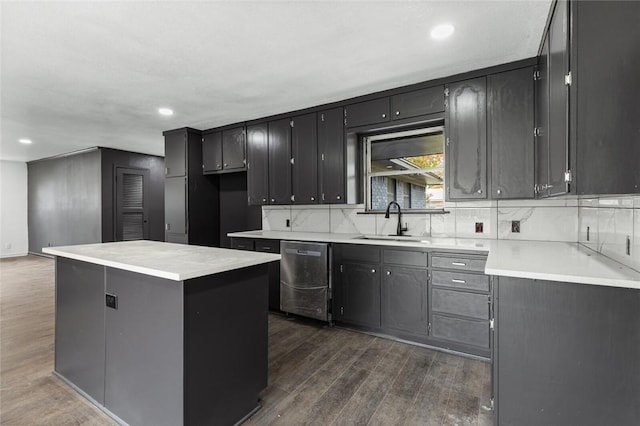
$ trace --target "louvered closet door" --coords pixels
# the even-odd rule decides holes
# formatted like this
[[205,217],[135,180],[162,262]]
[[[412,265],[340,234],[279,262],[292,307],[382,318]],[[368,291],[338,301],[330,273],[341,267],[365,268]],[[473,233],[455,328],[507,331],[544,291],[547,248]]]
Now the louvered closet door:
[[116,171],[116,241],[122,241],[148,239],[149,235],[148,216],[148,209],[146,197],[148,186],[149,171],[146,169],[131,169],[118,167]]

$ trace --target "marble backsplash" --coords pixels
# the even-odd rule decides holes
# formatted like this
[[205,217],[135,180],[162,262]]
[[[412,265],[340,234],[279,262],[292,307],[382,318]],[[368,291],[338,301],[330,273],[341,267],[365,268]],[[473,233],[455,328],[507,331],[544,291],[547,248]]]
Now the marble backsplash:
[[[578,238],[578,198],[568,198],[548,200],[488,201],[447,203],[445,207],[449,214],[403,214],[402,222],[408,229],[407,234],[412,235],[442,237],[540,240],[577,242]],[[383,214],[358,214],[364,211],[363,205],[322,205],[318,206],[263,206],[263,230],[373,234],[385,235],[395,233],[397,225],[397,217],[394,212],[391,218],[385,219]],[[520,221],[520,233],[512,232],[512,221]],[[476,224],[482,224],[482,232],[476,232]]]
[[640,272],[640,196],[600,196],[596,197],[583,198],[579,199],[579,231],[578,242]]
[[[578,242],[640,272],[640,196],[607,196],[583,198],[568,196],[542,200],[513,200],[462,202],[452,202],[444,205],[449,214],[403,214],[403,222],[408,228],[407,234],[420,236]],[[364,211],[364,205],[319,205],[315,206],[266,206],[262,208],[263,216],[262,223],[265,230],[388,235],[396,232],[397,218],[395,212],[390,219],[385,219],[383,214],[358,214]],[[512,226],[514,221],[519,221],[519,232],[513,232]],[[482,223],[482,232],[476,232],[476,223]]]

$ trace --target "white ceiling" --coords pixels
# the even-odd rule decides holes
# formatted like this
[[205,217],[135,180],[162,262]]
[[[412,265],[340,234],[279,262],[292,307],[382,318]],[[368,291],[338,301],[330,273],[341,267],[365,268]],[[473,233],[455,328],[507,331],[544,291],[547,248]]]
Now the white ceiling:
[[[1,2],[1,160],[27,161],[93,146],[104,146],[140,152],[163,155],[162,131],[185,126],[204,129],[289,111],[534,56],[539,45],[551,0],[535,1],[443,1],[189,2],[185,1],[153,2],[134,1],[116,2]],[[433,25],[449,22],[457,28],[452,38],[437,42],[428,37]],[[156,114],[159,106],[174,108],[175,115],[167,118]],[[27,146],[17,143],[19,138],[30,138],[34,144]]]

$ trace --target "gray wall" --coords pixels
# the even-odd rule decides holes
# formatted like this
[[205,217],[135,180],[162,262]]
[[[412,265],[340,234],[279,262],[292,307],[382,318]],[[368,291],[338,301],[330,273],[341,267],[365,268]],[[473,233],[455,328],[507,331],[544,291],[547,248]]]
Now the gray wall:
[[97,148],[74,154],[35,161],[27,163],[28,173],[28,218],[29,252],[41,253],[42,247],[101,242],[101,165],[100,152]]
[[102,232],[102,242],[113,242],[115,237],[114,227],[115,199],[114,176],[116,167],[128,167],[149,170],[149,194],[144,195],[148,197],[149,213],[149,240],[164,241],[164,157],[162,157],[106,148],[101,148],[102,156]]

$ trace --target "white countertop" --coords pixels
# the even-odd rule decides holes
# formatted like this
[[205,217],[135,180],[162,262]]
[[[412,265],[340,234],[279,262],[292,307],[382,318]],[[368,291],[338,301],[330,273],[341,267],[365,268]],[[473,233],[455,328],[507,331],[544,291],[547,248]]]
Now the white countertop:
[[640,289],[640,273],[577,243],[480,239],[442,238],[425,237],[418,241],[406,241],[362,239],[360,234],[342,234],[276,231],[248,231],[244,232],[228,233],[229,237],[257,238],[376,245],[411,247],[483,252],[488,253],[485,273],[491,275],[608,286]]
[[48,254],[163,278],[180,281],[252,266],[279,260],[281,255],[275,254],[242,251],[200,246],[141,240],[135,241],[89,244],[43,248],[43,252]]

